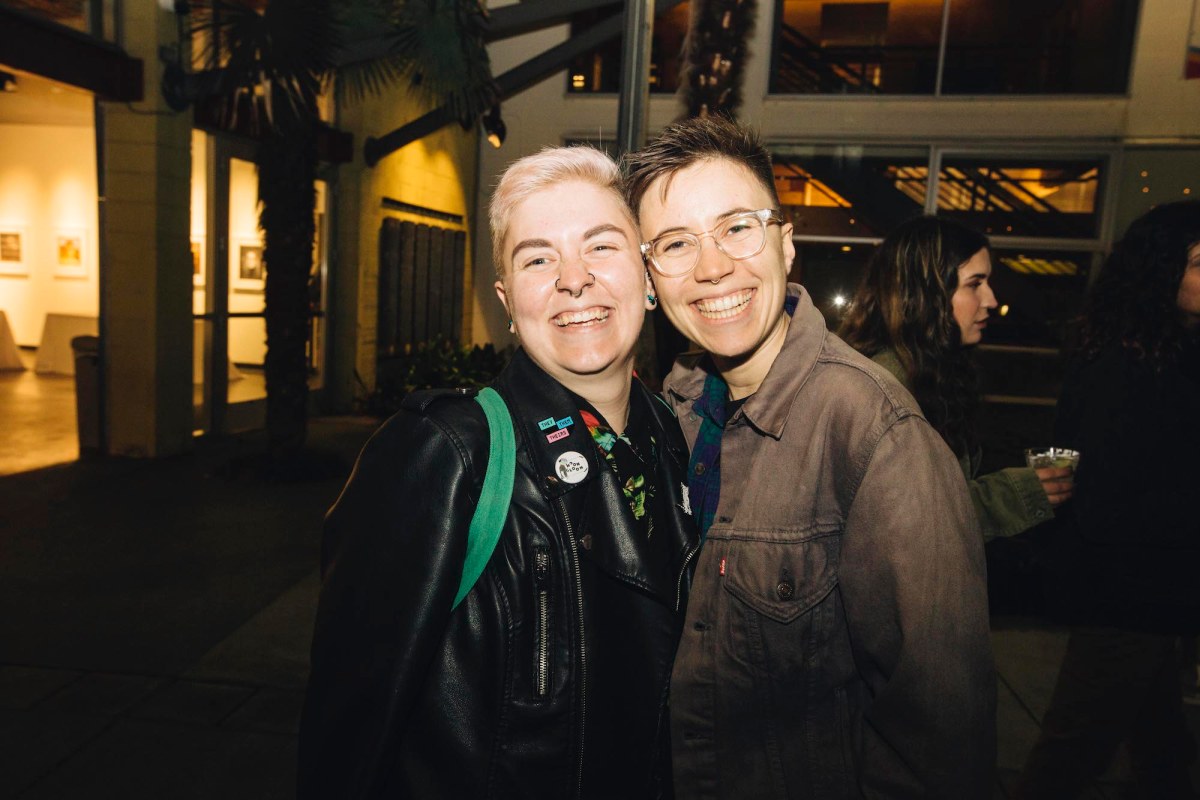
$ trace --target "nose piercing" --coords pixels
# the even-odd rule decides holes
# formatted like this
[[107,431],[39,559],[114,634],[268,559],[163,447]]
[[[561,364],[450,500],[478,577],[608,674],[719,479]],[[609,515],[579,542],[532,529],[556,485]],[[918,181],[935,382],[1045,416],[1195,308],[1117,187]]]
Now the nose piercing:
[[720,283],[721,277],[717,277],[719,278],[709,279],[709,281],[712,285],[716,285]]
[[579,298],[582,294],[584,289],[594,285],[596,280],[593,273],[588,272],[590,280],[579,287],[578,291],[573,291],[568,288],[564,289],[559,285],[561,278],[557,278],[554,283],[554,286],[557,291],[566,291],[574,298]]

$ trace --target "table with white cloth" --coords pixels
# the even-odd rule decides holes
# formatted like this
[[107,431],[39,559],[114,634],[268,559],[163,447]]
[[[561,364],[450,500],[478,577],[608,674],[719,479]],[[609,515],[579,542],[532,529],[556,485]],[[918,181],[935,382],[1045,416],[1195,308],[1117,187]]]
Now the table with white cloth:
[[45,317],[41,341],[38,347],[34,370],[40,374],[75,375],[74,356],[70,341],[77,336],[98,335],[98,317],[49,313]]
[[16,344],[5,312],[0,309],[0,370],[12,370],[21,371],[25,369]]

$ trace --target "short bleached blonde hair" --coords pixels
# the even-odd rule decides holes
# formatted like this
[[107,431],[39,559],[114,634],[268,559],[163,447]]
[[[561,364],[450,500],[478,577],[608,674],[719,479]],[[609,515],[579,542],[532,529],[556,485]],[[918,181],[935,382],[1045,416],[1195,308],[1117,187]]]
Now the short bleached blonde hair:
[[[633,231],[637,230],[633,214],[626,206],[621,186],[621,175],[617,164],[605,153],[591,146],[581,145],[568,147],[548,147],[535,154],[518,159],[507,168],[498,181],[489,206],[489,218],[492,240],[493,263],[498,277],[504,279],[507,261],[503,252],[504,243],[514,210],[522,202],[537,192],[564,181],[582,181],[612,192],[624,210]],[[563,208],[563,214],[571,214],[571,208]]]

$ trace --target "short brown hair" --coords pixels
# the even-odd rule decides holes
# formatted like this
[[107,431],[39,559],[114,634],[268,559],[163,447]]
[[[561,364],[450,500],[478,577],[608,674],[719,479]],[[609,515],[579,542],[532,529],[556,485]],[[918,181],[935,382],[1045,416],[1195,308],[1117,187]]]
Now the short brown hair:
[[779,204],[770,155],[756,132],[721,115],[685,119],[670,125],[654,140],[638,151],[626,154],[622,160],[625,199],[636,216],[641,201],[651,184],[661,177],[669,177],[699,162],[718,159],[726,159],[747,168],[768,192],[777,208]]

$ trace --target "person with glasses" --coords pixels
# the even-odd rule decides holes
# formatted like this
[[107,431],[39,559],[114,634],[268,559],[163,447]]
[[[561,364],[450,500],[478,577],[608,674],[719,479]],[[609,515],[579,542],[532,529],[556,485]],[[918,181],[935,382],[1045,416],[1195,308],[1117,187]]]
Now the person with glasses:
[[626,197],[638,218],[659,301],[671,322],[701,349],[679,357],[663,388],[692,446],[688,474],[690,503],[704,536],[671,682],[671,736],[676,793],[686,798],[975,798],[991,796],[995,754],[995,675],[989,636],[983,541],[958,461],[895,378],[832,335],[803,287],[786,281],[793,257],[792,227],[780,214],[769,155],[754,133],[720,117],[674,123],[644,149],[625,157]]

